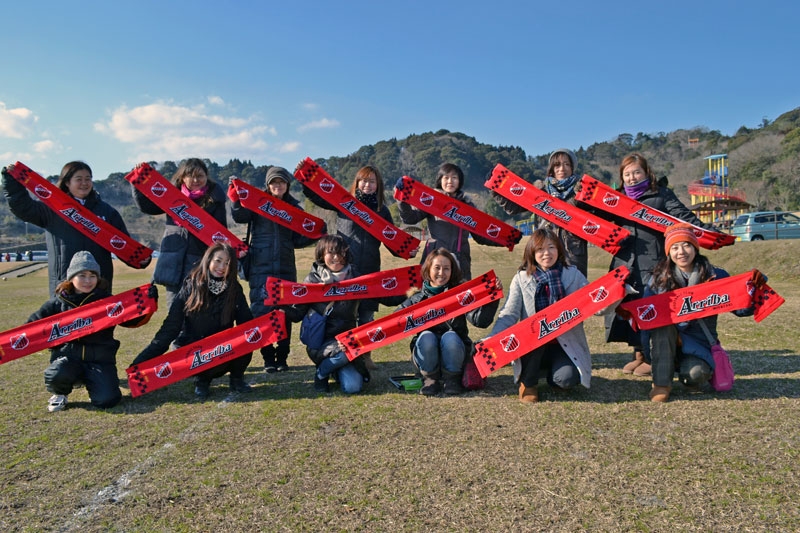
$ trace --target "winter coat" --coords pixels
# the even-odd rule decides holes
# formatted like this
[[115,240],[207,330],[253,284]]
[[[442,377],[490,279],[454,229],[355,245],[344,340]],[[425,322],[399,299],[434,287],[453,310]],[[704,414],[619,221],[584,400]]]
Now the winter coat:
[[[410,343],[410,349],[413,354],[419,335],[424,331],[429,331],[433,333],[439,338],[447,332],[452,331],[458,334],[465,347],[465,353],[469,355],[472,351],[473,343],[469,336],[467,321],[479,328],[486,328],[491,324],[499,305],[499,299],[489,303],[463,314],[451,318],[441,323],[422,330],[415,334]],[[408,297],[397,309],[398,311],[416,304],[436,295],[423,285],[422,289]]]
[[[470,233],[476,243],[491,246],[503,246],[478,233],[471,233],[457,226],[448,220],[436,217],[404,202],[398,202],[400,217],[404,224],[416,224],[427,219],[430,238],[426,243],[421,259],[422,263],[432,250],[442,247],[451,252],[457,259],[462,275],[462,279],[466,281],[471,280],[471,257],[469,239]],[[459,190],[452,198],[460,201],[470,206],[475,207],[473,203],[463,191]],[[446,194],[441,189],[436,190],[441,193]]]
[[[706,362],[713,371],[715,365],[714,360],[711,354],[711,346],[700,324],[700,320],[704,322],[713,339],[718,340],[717,327],[717,314],[703,319],[686,321],[676,325],[679,339],[678,361],[681,355],[691,355],[699,358]],[[643,353],[649,362],[650,358],[650,330],[641,331],[643,343]],[[651,275],[644,290],[644,298],[665,292],[663,289],[655,289],[653,285],[654,281]],[[729,273],[723,269],[714,267],[714,280],[729,277]],[[753,315],[753,308],[733,311],[733,315],[741,317]]]
[[[46,244],[48,252],[49,282],[49,294],[53,294],[58,284],[65,279],[69,264],[74,254],[79,251],[89,251],[100,265],[100,275],[109,282],[109,290],[111,290],[113,279],[113,264],[110,252],[101,246],[96,241],[80,232],[67,223],[49,207],[43,203],[32,198],[24,187],[12,177],[3,174],[4,193],[8,201],[11,212],[22,220],[40,227],[46,231]],[[100,195],[93,189],[85,200],[84,207],[126,235],[129,235],[126,225],[117,210],[107,203],[101,200]]]
[[[326,210],[336,211],[337,215],[336,227],[338,235],[344,239],[350,249],[351,263],[361,275],[377,272],[381,270],[381,256],[380,251],[381,241],[373,236],[369,232],[343,213],[330,204],[309,188],[303,187],[303,193],[314,204]],[[394,221],[388,208],[384,203],[377,211],[377,215],[394,226]],[[363,307],[367,307],[374,312],[378,307],[377,302],[370,300],[363,302]],[[396,253],[390,250],[393,256],[399,257]]]
[[[247,279],[250,289],[251,310],[259,316],[268,312],[269,308],[263,305],[266,278],[271,276],[290,281],[297,281],[295,249],[309,246],[316,241],[262,216],[245,207],[237,200],[232,205],[232,218],[238,223],[246,223],[250,225],[249,261],[250,265]],[[299,202],[287,192],[282,200],[299,209]]]
[[[514,274],[506,301],[499,313],[490,335],[495,335],[536,313],[535,298],[537,283],[534,277],[529,275],[523,269]],[[581,383],[584,387],[589,388],[591,379],[591,355],[582,322],[557,337],[557,341],[578,369],[581,379]],[[566,295],[572,294],[588,284],[587,278],[574,266],[562,268],[561,281]],[[515,384],[519,379],[522,366],[519,359],[512,362],[514,370],[514,378]]]
[[[254,319],[241,286],[237,281],[218,295],[210,294],[210,299],[208,307],[191,313],[185,311],[186,302],[192,289],[191,280],[187,279],[170,306],[167,316],[151,342],[135,359],[132,364],[138,364],[168,352],[171,343],[178,347],[197,342],[205,338]],[[235,307],[232,319],[224,322],[222,318],[225,297],[228,291],[235,291]]]
[[[120,345],[119,341],[114,338],[114,327],[112,326],[69,342],[51,349],[51,362],[60,357],[74,358],[83,362],[116,365],[116,354]],[[68,294],[64,292],[53,297],[42,305],[39,309],[28,318],[27,323],[45,318],[89,304],[110,296],[108,292],[96,288],[93,292],[87,294],[83,293]],[[142,320],[137,318],[129,322],[136,322]]]
[[[166,224],[160,247],[160,252],[153,275],[154,282],[169,287],[179,288],[193,267],[199,262],[208,246],[202,240],[190,233],[188,229],[180,227],[170,215],[166,215]],[[227,229],[226,195],[221,186],[208,180],[210,203],[202,208],[223,226]],[[132,187],[134,202],[144,214],[155,215],[163,214],[165,212],[137,189]]]

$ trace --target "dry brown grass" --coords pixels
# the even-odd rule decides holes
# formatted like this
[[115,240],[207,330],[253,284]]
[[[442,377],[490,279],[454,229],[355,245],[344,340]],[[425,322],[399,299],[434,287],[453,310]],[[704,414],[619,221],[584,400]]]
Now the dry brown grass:
[[[120,406],[104,412],[90,407],[85,389],[72,393],[68,410],[50,415],[41,374],[48,356],[40,353],[0,366],[0,529],[7,531],[389,531],[579,531],[790,531],[800,529],[797,501],[800,440],[799,276],[795,274],[800,241],[742,244],[711,257],[734,274],[758,265],[788,302],[761,324],[724,315],[720,329],[738,375],[733,392],[693,394],[676,387],[673,401],[660,406],[647,402],[648,381],[621,375],[619,369],[629,357],[627,346],[603,343],[600,319],[593,317],[586,326],[594,356],[593,388],[560,395],[542,386],[542,402],[533,406],[517,403],[507,367],[491,377],[486,390],[454,398],[427,398],[395,391],[387,377],[411,371],[406,341],[374,353],[379,366],[365,394],[349,398],[338,392],[320,396],[311,391],[312,366],[296,342],[287,374],[264,376],[257,353],[247,376],[256,390],[248,396],[231,396],[224,385],[215,386],[211,402],[196,402],[189,383],[179,383],[134,400],[127,395]],[[44,272],[0,283],[0,331],[20,323],[47,298]],[[507,286],[521,253],[476,246],[473,272],[495,269]],[[116,329],[121,342],[120,366],[126,365],[152,336],[163,317],[163,310],[140,330]],[[120,268],[117,291],[147,282],[149,274]],[[609,256],[593,250],[591,278],[604,274]],[[385,268],[399,265],[399,261],[386,257]],[[298,264],[310,264],[305,250]]]

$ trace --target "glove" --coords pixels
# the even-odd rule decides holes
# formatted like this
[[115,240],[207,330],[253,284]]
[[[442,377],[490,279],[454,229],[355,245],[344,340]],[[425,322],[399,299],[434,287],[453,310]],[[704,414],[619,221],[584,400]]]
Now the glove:
[[148,297],[154,299],[152,300],[158,301],[158,290],[156,285],[155,284],[151,284],[148,289]]
[[228,185],[227,195],[229,199],[233,202],[239,201],[238,193],[236,188],[232,181],[233,179],[237,179],[233,176],[229,179],[229,187]]

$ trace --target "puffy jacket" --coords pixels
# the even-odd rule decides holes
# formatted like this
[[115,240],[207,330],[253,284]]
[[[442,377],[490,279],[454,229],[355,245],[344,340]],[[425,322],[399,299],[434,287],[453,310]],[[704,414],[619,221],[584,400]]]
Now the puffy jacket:
[[[111,253],[89,237],[83,234],[68,224],[48,206],[32,198],[24,187],[11,176],[3,173],[4,194],[8,200],[10,211],[22,220],[40,227],[46,231],[46,244],[48,252],[49,282],[49,294],[54,294],[57,284],[65,279],[69,263],[76,252],[84,250],[90,252],[96,259],[101,269],[100,276],[109,282],[109,290],[112,290],[113,268]],[[126,225],[117,210],[102,200],[96,191],[92,190],[85,200],[84,207],[126,235],[129,235]]]
[[[116,354],[120,344],[118,340],[114,339],[114,327],[109,327],[51,349],[51,361],[63,356],[87,362],[106,364],[116,364]],[[45,318],[89,304],[110,296],[108,292],[96,288],[92,293],[58,294],[43,304],[40,308],[28,318],[27,322],[31,322]]]
[[[191,270],[202,257],[208,245],[185,229],[177,225],[172,217],[166,214],[166,224],[160,247],[160,253],[153,276],[154,282],[169,287],[180,287],[183,281]],[[202,208],[227,229],[227,216],[225,203],[227,197],[224,190],[217,183],[208,180],[210,202]],[[132,186],[133,197],[136,204],[143,213],[151,215],[163,214],[165,212],[155,204],[137,189]]]

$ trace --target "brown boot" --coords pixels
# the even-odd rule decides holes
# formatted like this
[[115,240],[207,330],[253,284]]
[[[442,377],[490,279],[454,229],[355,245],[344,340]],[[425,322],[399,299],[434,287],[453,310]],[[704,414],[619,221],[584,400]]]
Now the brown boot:
[[538,390],[536,386],[532,387],[526,387],[524,383],[520,382],[519,391],[519,398],[520,402],[525,403],[534,403],[538,402]]
[[437,396],[441,390],[441,375],[440,371],[429,373],[422,371],[421,372],[423,379],[423,385],[420,390],[420,394],[426,396]]
[[635,369],[646,362],[645,361],[642,351],[636,351],[634,355],[634,359],[625,365],[622,370],[623,374],[633,374]]
[[639,377],[647,377],[651,376],[652,366],[648,363],[644,362],[633,371],[633,375]]
[[649,394],[651,401],[656,402],[664,403],[668,401],[672,386],[657,386],[653,384],[652,388]]

